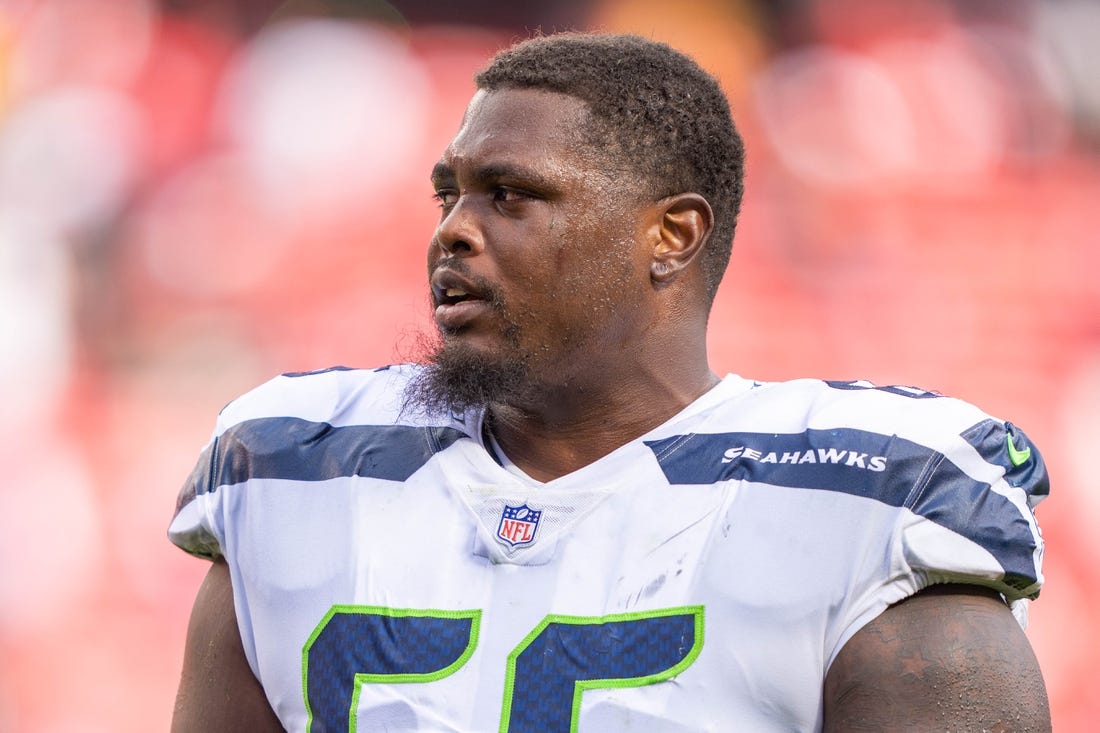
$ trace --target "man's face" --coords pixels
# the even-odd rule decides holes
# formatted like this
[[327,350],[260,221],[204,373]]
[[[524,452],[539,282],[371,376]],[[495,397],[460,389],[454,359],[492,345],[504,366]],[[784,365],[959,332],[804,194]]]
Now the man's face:
[[[581,130],[588,114],[583,103],[571,97],[537,90],[503,90],[477,93],[468,109],[461,128],[431,176],[443,211],[427,254],[440,347],[431,361],[493,381],[492,372],[507,372],[512,386],[500,389],[487,384],[477,400],[508,401],[522,384],[545,389],[565,380],[603,355],[620,351],[646,317],[644,292],[648,287],[648,257],[642,242],[642,222],[636,189],[615,180],[599,153],[582,141]],[[464,397],[454,400],[460,405],[471,401]]]

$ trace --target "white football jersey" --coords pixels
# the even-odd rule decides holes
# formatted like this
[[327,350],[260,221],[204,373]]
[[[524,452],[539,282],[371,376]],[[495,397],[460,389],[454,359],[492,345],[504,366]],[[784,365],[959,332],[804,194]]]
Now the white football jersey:
[[1048,491],[1043,459],[1021,431],[965,403],[911,388],[805,380],[763,384],[731,375],[663,425],[572,474],[541,484],[523,475],[486,444],[480,413],[434,419],[402,410],[401,392],[413,366],[366,371],[340,369],[276,378],[223,409],[214,436],[181,494],[169,537],[194,555],[227,558],[246,656],[283,725],[291,731],[581,731],[813,731],[822,728],[822,685],[830,664],[848,639],[886,607],[934,583],[961,582],[994,588],[1019,607],[1040,590],[1043,544],[1031,509]]

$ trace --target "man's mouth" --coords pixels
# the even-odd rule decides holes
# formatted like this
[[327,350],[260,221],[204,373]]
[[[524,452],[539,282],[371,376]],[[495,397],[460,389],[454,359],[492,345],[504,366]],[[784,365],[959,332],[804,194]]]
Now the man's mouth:
[[462,288],[456,287],[434,288],[435,302],[437,306],[442,305],[453,305],[471,300],[479,300],[481,299]]
[[446,268],[435,271],[432,277],[432,294],[436,324],[445,331],[457,331],[472,324],[474,320],[485,314],[493,306],[487,294],[488,289],[480,287],[472,281],[451,269]]

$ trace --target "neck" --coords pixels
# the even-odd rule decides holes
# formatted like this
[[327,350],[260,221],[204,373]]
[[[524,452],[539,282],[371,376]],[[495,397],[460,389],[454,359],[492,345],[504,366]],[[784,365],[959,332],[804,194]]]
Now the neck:
[[584,467],[665,422],[719,382],[719,378],[707,367],[704,358],[693,370],[667,369],[639,373],[633,364],[629,374],[617,375],[597,370],[586,370],[599,376],[587,382],[573,378],[540,391],[538,400],[523,405],[492,404],[489,411],[490,428],[509,459],[536,480],[548,481]]

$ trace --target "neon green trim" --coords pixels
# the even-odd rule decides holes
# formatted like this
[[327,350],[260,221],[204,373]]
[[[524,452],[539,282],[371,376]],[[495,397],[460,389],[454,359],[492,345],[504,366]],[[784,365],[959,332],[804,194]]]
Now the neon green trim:
[[358,703],[363,685],[367,683],[417,683],[432,682],[450,676],[465,664],[473,654],[478,644],[481,615],[481,610],[450,611],[435,609],[403,609],[373,606],[343,605],[333,605],[315,628],[303,647],[302,658],[302,692],[307,714],[307,732],[311,730],[313,716],[308,697],[308,657],[312,646],[331,620],[338,614],[358,614],[390,617],[394,618],[417,617],[460,619],[471,619],[471,627],[469,640],[462,654],[450,665],[430,673],[396,674],[355,673],[349,710],[349,722],[348,733],[356,733]]
[[675,676],[694,663],[702,650],[704,634],[704,606],[698,605],[646,611],[586,617],[558,615],[548,615],[509,654],[507,663],[504,695],[499,733],[508,733],[515,679],[516,666],[519,655],[552,623],[583,625],[598,625],[606,623],[692,614],[694,618],[694,638],[692,648],[680,662],[664,671],[642,677],[576,681],[571,714],[570,733],[577,733],[583,691],[589,689],[600,689],[640,687],[664,681]]
[[1006,434],[1006,441],[1009,458],[1014,467],[1021,466],[1029,460],[1031,455],[1031,448],[1027,447],[1022,451],[1017,449],[1013,442],[1011,434]]

